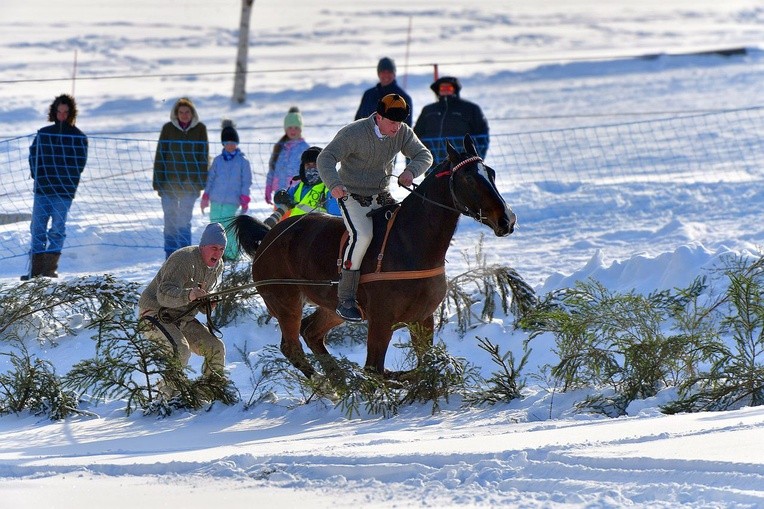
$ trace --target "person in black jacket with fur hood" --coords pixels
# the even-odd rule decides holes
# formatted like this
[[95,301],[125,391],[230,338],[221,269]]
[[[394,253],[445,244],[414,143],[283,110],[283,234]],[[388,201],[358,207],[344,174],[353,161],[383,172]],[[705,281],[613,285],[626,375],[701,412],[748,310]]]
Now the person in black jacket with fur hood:
[[29,273],[21,277],[22,281],[37,276],[58,277],[57,270],[59,260],[66,236],[66,219],[80,181],[80,177],[87,162],[88,150],[88,141],[86,136],[74,125],[78,112],[74,98],[66,93],[55,98],[49,108],[48,119],[52,124],[39,130],[30,148],[29,161],[30,175],[34,182],[34,197],[31,224],[31,260]]
[[461,141],[465,134],[470,134],[474,139],[478,153],[481,157],[485,159],[489,143],[489,129],[487,121],[480,107],[476,104],[460,98],[461,85],[457,77],[446,76],[438,79],[430,87],[438,97],[437,101],[424,107],[418,118],[414,127],[414,132],[433,154],[433,166],[447,158],[446,145],[447,140],[454,144]]

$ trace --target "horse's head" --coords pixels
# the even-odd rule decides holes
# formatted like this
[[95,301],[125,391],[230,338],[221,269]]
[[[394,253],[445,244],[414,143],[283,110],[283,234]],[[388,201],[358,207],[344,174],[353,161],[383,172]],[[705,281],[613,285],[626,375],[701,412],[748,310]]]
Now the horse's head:
[[468,134],[463,138],[464,153],[459,153],[451,144],[447,142],[448,161],[450,180],[449,184],[454,205],[460,212],[479,221],[491,227],[497,236],[503,236],[513,233],[516,222],[516,216],[504,200],[495,185],[495,171],[486,165],[478,154],[472,137]]

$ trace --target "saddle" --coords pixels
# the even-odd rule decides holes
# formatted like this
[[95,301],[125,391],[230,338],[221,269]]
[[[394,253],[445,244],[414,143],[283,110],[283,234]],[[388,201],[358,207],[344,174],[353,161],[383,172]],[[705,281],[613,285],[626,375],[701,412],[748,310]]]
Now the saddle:
[[[382,272],[382,262],[390,232],[400,209],[400,203],[395,202],[385,205],[377,209],[371,211],[366,215],[375,221],[375,232],[377,223],[379,217],[386,218],[386,223],[385,232],[380,251],[377,256],[377,262],[375,272],[361,274],[359,283],[362,284],[368,282],[384,280],[422,279],[437,276],[445,273],[445,265],[432,269],[409,271],[394,271]],[[340,238],[337,266],[338,274],[341,270],[343,253],[349,239],[349,233],[346,229]]]

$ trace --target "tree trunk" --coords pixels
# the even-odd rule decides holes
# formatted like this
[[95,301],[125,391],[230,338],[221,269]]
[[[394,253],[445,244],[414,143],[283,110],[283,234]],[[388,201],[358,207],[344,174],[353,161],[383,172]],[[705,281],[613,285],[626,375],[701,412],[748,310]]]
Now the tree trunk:
[[250,19],[253,5],[255,0],[242,0],[238,45],[234,83],[233,100],[239,103],[244,103],[246,96],[247,55],[248,57],[249,29]]

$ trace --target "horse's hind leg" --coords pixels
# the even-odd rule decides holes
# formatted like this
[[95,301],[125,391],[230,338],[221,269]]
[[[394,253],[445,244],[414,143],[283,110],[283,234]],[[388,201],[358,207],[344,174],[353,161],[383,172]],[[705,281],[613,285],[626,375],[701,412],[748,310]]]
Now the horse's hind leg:
[[326,334],[333,328],[344,321],[333,310],[329,311],[319,307],[314,312],[302,319],[300,332],[306,343],[313,353],[317,355],[324,354],[329,354],[324,342]]
[[338,325],[343,321],[333,310],[329,310],[319,307],[311,314],[303,319],[300,328],[300,332],[307,345],[316,356],[327,375],[331,378],[335,378],[338,368],[337,363],[326,348],[325,343],[326,334],[333,328]]

